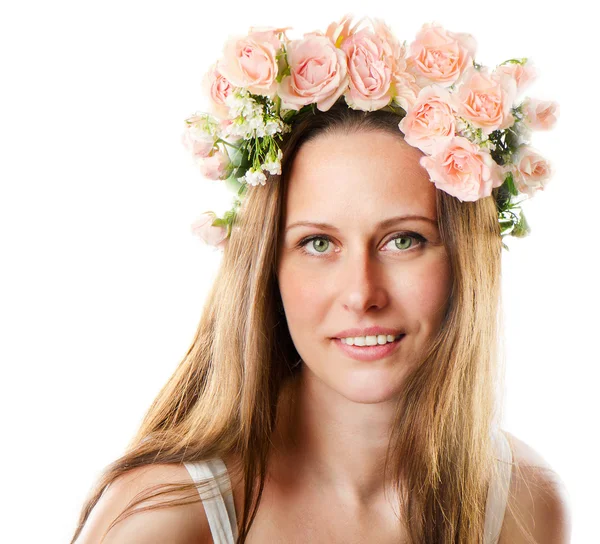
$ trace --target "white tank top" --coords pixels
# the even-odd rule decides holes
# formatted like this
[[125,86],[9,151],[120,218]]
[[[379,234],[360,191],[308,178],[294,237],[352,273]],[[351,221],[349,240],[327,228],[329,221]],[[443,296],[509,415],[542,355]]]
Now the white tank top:
[[[235,544],[237,537],[237,522],[230,482],[224,462],[218,458],[206,461],[194,463],[183,463],[195,482],[225,474],[223,481],[218,494],[211,490],[205,492],[199,491],[208,520],[214,544]],[[507,502],[511,473],[512,455],[508,441],[502,432],[498,432],[493,435],[493,442],[497,454],[499,471],[501,476],[499,480],[493,480],[489,488],[486,505],[484,533],[484,544],[497,544],[502,526]]]

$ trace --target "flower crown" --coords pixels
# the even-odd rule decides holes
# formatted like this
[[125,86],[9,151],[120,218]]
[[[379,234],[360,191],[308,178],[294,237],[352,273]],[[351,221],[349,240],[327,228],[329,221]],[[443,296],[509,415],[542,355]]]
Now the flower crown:
[[339,22],[330,24],[325,33],[316,31],[291,40],[285,35],[288,28],[251,28],[246,36],[231,37],[225,44],[222,58],[210,68],[203,81],[204,89],[210,100],[210,113],[199,112],[186,119],[182,141],[193,156],[205,178],[224,181],[236,194],[234,206],[221,217],[206,211],[192,226],[192,231],[210,245],[222,248],[226,243],[248,185],[266,185],[268,174],[281,175],[281,142],[284,134],[290,131],[296,117],[307,110],[327,112],[342,96],[349,108],[367,111],[384,109],[397,112],[401,117],[399,128],[406,142],[424,153],[420,160],[436,187],[463,201],[473,201],[492,195],[492,189],[499,187],[495,199],[502,236],[526,237],[530,230],[519,204],[544,188],[551,175],[550,164],[527,143],[532,131],[552,129],[558,114],[557,103],[528,98],[516,100],[536,76],[536,70],[526,58],[509,59],[491,70],[475,61],[476,42],[470,34],[450,32],[437,23],[425,24],[410,45],[398,41],[384,22],[378,19],[362,18],[352,26],[352,15],[347,15]]

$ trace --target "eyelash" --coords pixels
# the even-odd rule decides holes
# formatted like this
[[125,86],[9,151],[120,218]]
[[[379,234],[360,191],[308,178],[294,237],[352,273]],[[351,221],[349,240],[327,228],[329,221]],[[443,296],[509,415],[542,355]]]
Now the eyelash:
[[[398,253],[408,253],[423,246],[428,241],[421,235],[414,232],[401,232],[394,235],[386,244],[386,245],[399,238],[409,237],[417,240],[421,243],[415,248],[412,247],[405,250],[398,250]],[[324,253],[322,257],[313,253],[308,252],[303,248],[310,242],[317,239],[321,239],[328,240],[331,244],[332,240],[328,235],[313,235],[301,240],[298,245],[304,254],[314,257],[323,258],[328,255]]]

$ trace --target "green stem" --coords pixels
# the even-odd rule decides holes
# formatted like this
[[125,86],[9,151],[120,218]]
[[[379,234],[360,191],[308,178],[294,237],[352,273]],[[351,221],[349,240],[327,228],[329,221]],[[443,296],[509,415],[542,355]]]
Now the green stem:
[[223,143],[223,144],[233,148],[235,149],[239,149],[239,146],[237,145],[232,144],[220,138],[216,140],[216,143]]
[[280,114],[281,99],[277,94],[275,98],[276,112],[276,113],[279,118]]

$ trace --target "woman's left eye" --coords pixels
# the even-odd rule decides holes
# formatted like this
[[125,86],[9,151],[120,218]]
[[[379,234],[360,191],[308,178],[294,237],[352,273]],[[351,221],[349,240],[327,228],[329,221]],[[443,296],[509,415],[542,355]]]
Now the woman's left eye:
[[[414,240],[416,240],[420,243],[415,247],[421,247],[427,241],[424,237],[417,233],[412,232],[408,233],[399,233],[394,236],[386,245],[390,244],[391,242],[395,242],[394,246],[398,249],[403,250],[412,250],[415,245]],[[408,247],[405,247],[405,242],[409,240],[413,240]]]
[[[332,242],[331,238],[326,235],[314,235],[306,238],[300,241],[298,245],[304,253],[312,256],[327,255],[327,250]],[[394,246],[401,254],[413,250],[414,242],[415,240],[419,242],[415,249],[423,245],[427,240],[420,234],[413,232],[405,232],[394,235],[386,244],[386,246],[394,242]],[[320,249],[319,250],[315,244],[311,245],[315,252],[307,251],[306,247],[309,243],[315,241],[319,242]]]

